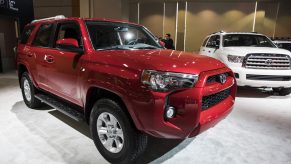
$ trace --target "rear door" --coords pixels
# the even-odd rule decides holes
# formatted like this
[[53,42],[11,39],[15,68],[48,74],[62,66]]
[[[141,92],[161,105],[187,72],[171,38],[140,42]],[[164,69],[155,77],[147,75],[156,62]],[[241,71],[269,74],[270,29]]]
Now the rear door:
[[47,79],[46,70],[48,66],[49,63],[45,60],[51,46],[50,44],[52,39],[52,35],[54,30],[54,24],[52,23],[45,23],[40,25],[33,40],[31,44],[31,58],[34,58],[35,68],[36,68],[35,75],[36,76],[38,85],[43,89],[47,90],[49,88],[47,84]]

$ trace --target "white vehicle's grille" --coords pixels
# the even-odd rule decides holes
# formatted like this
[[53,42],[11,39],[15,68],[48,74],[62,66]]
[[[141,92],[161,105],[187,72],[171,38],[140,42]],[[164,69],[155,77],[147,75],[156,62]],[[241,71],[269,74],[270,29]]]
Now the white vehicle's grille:
[[291,69],[291,60],[289,56],[288,55],[280,54],[248,54],[245,58],[243,64],[243,66],[246,68],[259,69],[272,69],[277,70],[275,69],[282,70]]

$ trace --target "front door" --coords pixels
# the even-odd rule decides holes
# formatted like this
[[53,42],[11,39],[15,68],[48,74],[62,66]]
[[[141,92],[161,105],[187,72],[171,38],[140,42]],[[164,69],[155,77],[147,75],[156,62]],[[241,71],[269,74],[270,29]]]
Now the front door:
[[47,69],[47,82],[50,87],[50,90],[57,95],[70,101],[81,106],[82,104],[78,81],[79,83],[79,75],[81,71],[81,63],[83,55],[76,52],[71,52],[67,50],[57,48],[56,44],[57,40],[62,39],[68,38],[75,39],[78,41],[80,47],[83,48],[83,43],[80,28],[77,22],[71,21],[65,22],[58,23],[56,30],[56,34],[53,42],[53,46],[51,50],[47,54],[47,59],[50,63]]

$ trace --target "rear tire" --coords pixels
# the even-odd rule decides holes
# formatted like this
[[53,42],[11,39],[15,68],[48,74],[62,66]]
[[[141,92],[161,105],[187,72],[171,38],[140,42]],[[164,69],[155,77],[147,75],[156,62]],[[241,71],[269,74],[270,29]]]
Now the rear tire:
[[273,88],[273,91],[278,93],[279,95],[284,96],[289,95],[291,92],[291,88]]
[[135,128],[126,114],[118,103],[109,99],[100,99],[95,103],[91,112],[90,119],[90,129],[93,140],[96,146],[100,153],[105,159],[111,163],[133,163],[141,153],[145,150],[147,143],[147,136],[135,129]]
[[36,95],[37,90],[33,84],[28,73],[26,72],[24,72],[21,77],[21,85],[22,95],[25,103],[28,107],[33,109],[41,106],[41,101],[35,98],[35,93]]

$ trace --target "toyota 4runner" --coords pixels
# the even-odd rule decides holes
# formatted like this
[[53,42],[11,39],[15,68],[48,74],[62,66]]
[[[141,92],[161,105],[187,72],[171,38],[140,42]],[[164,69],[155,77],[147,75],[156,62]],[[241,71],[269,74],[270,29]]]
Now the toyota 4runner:
[[273,90],[281,95],[287,95],[291,93],[291,53],[286,50],[278,48],[269,38],[261,34],[255,33],[231,32],[230,33],[224,32],[218,32],[207,36],[202,45],[200,49],[200,54],[215,58],[221,61],[233,70],[237,81],[238,86],[244,86],[268,88],[273,88]]
[[136,24],[111,20],[99,19],[66,18],[62,16],[58,16],[34,21],[25,27],[17,49],[17,57],[18,75],[24,101],[29,108],[37,108],[43,102],[78,121],[88,121],[92,137],[96,146],[105,159],[114,163],[129,163],[135,160],[143,151],[147,144],[147,135],[162,138],[176,138],[181,139],[195,136],[213,126],[231,112],[234,103],[236,91],[236,82],[232,71],[219,61],[208,57],[177,51],[163,49],[156,38],[144,27]]

